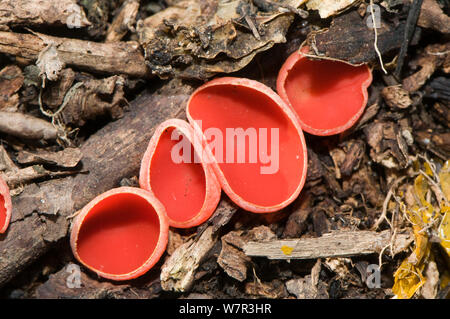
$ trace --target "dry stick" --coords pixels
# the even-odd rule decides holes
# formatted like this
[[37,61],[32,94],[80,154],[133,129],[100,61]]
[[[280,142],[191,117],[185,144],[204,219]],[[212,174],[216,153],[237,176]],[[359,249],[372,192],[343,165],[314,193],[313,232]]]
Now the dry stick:
[[[323,235],[322,237],[312,238],[281,240],[274,240],[262,242],[249,242],[244,245],[244,253],[249,256],[260,257],[266,257],[270,259],[310,259],[334,257],[346,257],[379,253],[384,247],[388,247],[391,240],[391,232],[387,230],[381,232],[367,231],[337,231]],[[410,234],[397,234],[393,253],[394,255],[406,249],[412,241]]]
[[81,68],[88,71],[112,74],[123,74],[134,77],[146,77],[150,76],[146,65],[145,60],[138,43],[133,41],[127,42],[102,43],[66,38],[55,37],[37,33],[33,34],[24,34],[9,32],[0,32],[0,53],[4,53],[31,60],[37,60],[39,53],[43,51],[49,44],[54,43],[56,46],[58,57],[64,64]]
[[134,176],[138,173],[141,159],[155,127],[160,123],[168,118],[183,117],[185,105],[193,89],[186,85],[170,82],[162,87],[159,92],[154,94],[144,93],[131,103],[130,112],[125,113],[124,117],[108,124],[94,134],[81,146],[83,169],[90,174],[81,174],[60,179],[51,180],[37,184],[27,185],[19,196],[13,197],[13,206],[12,219],[7,233],[0,235],[0,286],[5,284],[41,256],[52,247],[51,243],[61,240],[67,235],[69,221],[66,217],[78,210],[96,196],[105,191],[118,186],[122,178]]
[[406,22],[404,38],[400,51],[397,61],[396,68],[394,72],[394,75],[398,80],[400,77],[404,61],[407,51],[410,42],[413,36],[417,22],[420,12],[423,0],[414,0],[409,10]]

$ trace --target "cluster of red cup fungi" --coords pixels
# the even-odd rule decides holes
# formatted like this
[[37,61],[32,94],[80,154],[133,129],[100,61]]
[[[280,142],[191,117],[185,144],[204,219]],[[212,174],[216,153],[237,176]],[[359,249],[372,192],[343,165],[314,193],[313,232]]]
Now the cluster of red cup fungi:
[[[303,131],[316,135],[331,135],[341,133],[353,125],[361,115],[367,103],[367,89],[372,80],[371,72],[367,65],[353,66],[342,62],[325,60],[313,60],[306,57],[304,49],[292,54],[281,68],[277,81],[277,93],[263,84],[250,79],[228,77],[215,79],[199,87],[190,97],[186,111],[188,122],[177,119],[167,120],[156,128],[141,162],[139,181],[141,188],[124,187],[113,189],[98,196],[82,209],[74,221],[70,239],[73,252],[78,261],[102,277],[117,280],[125,280],[135,278],[145,273],[160,259],[167,245],[169,227],[184,228],[196,226],[206,221],[217,208],[222,189],[234,203],[246,210],[256,213],[274,212],[286,207],[298,196],[305,182],[307,166],[307,152]],[[213,128],[224,131],[228,128],[241,128],[278,128],[278,170],[270,174],[261,174],[260,169],[264,164],[261,159],[251,162],[228,162],[218,161],[205,136],[206,129]],[[178,141],[173,139],[174,132],[190,141],[192,161],[174,162],[171,153]]]

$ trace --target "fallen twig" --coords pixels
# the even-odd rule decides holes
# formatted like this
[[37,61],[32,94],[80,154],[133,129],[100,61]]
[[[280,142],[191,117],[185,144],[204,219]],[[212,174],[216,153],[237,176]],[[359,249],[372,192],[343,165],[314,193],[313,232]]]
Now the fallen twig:
[[66,65],[74,66],[83,69],[94,72],[101,72],[111,74],[123,74],[135,77],[145,77],[149,76],[146,64],[138,43],[133,41],[127,42],[102,43],[66,38],[55,37],[37,33],[33,34],[22,34],[10,32],[0,32],[0,52],[31,60],[37,60],[40,52],[44,50],[48,45],[54,45],[59,59]]
[[[337,231],[329,233],[317,238],[292,239],[288,240],[275,240],[263,242],[248,242],[244,247],[244,253],[249,256],[256,257],[266,257],[270,259],[310,259],[334,257],[343,257],[363,255],[378,253],[386,246],[389,246],[391,238],[391,232],[387,230],[382,232],[366,231]],[[402,251],[408,247],[412,241],[412,239],[409,234],[397,234],[394,246],[394,255]]]
[[0,132],[8,134],[17,137],[26,139],[41,140],[55,140],[60,133],[56,127],[50,123],[44,120],[34,117],[30,115],[16,112],[4,112],[0,111]]

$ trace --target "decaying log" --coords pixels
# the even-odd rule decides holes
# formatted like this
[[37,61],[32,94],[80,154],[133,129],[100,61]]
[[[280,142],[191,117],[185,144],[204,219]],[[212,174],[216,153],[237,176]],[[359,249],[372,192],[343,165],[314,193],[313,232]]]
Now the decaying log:
[[[270,259],[310,259],[334,257],[343,257],[363,255],[378,253],[386,246],[390,244],[391,238],[391,232],[387,230],[382,232],[364,231],[337,231],[329,233],[317,238],[292,239],[286,240],[274,240],[263,242],[248,242],[244,247],[244,253],[249,256],[258,257],[266,257]],[[396,234],[393,246],[393,253],[396,254],[406,249],[412,241],[410,234]]]
[[20,195],[13,198],[13,209],[11,221],[8,231],[0,236],[0,287],[42,255],[51,247],[51,243],[63,239],[67,234],[69,223],[67,217],[71,215],[100,193],[119,185],[122,178],[137,175],[141,159],[156,125],[169,118],[183,117],[185,105],[192,91],[191,86],[170,82],[153,94],[145,93],[131,103],[130,112],[126,113],[123,118],[108,124],[90,137],[80,148],[83,156],[81,169],[90,173],[28,185]]
[[81,69],[93,72],[99,72],[111,74],[123,74],[135,77],[145,77],[149,75],[146,64],[138,43],[133,41],[125,42],[103,43],[76,39],[62,38],[36,33],[34,34],[24,34],[9,32],[0,32],[0,52],[31,60],[37,60],[40,53],[47,47],[51,45],[55,45],[58,58],[66,65],[77,67]]
[[180,292],[188,291],[194,282],[196,270],[218,240],[218,231],[222,226],[226,224],[237,209],[237,208],[227,197],[223,197],[214,215],[210,220],[214,222],[207,223],[199,233],[200,235],[195,238],[190,240],[177,248],[164,264],[161,270],[161,285],[164,290],[168,290]]

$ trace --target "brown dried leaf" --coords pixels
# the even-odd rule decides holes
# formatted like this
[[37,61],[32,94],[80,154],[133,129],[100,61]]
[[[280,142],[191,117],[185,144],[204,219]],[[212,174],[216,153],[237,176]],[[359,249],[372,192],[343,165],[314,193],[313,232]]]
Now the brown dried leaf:
[[120,118],[123,114],[124,108],[128,103],[124,96],[124,89],[125,79],[121,76],[116,75],[103,79],[87,79],[81,82],[76,83],[66,94],[67,103],[61,112],[62,121],[66,124],[72,124],[76,126],[83,126],[88,120],[92,120],[100,116],[107,115],[114,119]]
[[12,26],[23,25],[27,26],[34,25],[47,25],[62,24],[66,25],[70,28],[80,28],[90,25],[90,22],[88,21],[82,8],[78,5],[76,0],[60,0],[56,1],[50,0],[2,0],[0,3],[0,25],[5,25]]
[[[161,77],[174,76],[205,79],[217,73],[223,72],[228,73],[236,71],[248,64],[257,53],[268,49],[276,43],[285,42],[285,35],[293,19],[292,13],[280,10],[276,7],[270,12],[259,11],[258,7],[250,5],[247,1],[239,0],[214,0],[210,1],[184,0],[139,22],[137,28],[141,44],[145,50],[147,61],[152,71]],[[280,4],[289,5],[296,8],[305,0],[281,0]]]

